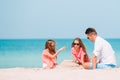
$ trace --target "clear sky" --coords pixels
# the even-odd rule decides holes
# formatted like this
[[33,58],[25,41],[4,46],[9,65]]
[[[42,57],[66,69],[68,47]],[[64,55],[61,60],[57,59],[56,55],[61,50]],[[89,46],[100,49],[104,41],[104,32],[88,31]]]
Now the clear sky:
[[94,27],[97,31],[99,35],[105,38],[120,38],[120,0],[0,0],[0,39],[22,39],[27,38],[25,39],[32,38],[76,38],[74,37],[86,38],[86,35],[84,34],[87,27]]

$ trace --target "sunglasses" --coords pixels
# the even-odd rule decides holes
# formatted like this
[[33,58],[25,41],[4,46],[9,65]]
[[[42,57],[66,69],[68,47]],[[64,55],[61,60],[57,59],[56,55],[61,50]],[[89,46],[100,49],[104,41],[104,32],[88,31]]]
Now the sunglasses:
[[74,45],[81,45],[78,43],[74,43]]

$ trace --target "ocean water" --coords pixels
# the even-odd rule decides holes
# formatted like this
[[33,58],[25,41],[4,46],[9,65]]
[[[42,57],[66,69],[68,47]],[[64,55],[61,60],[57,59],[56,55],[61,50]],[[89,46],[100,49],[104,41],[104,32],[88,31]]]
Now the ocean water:
[[[0,42],[0,68],[13,68],[17,67],[32,68],[40,68],[42,67],[41,54],[45,46],[45,42],[49,39],[1,39]],[[71,44],[73,40],[74,39],[52,39],[56,41],[56,50],[63,46],[66,46],[67,48],[67,49],[61,52],[58,56],[57,61],[59,65],[63,60],[70,60],[72,59],[71,52]],[[117,60],[117,64],[119,68],[120,66],[120,39],[106,39],[112,46],[115,51],[116,58]],[[92,55],[92,52],[94,44],[95,43],[93,43],[87,39],[82,39],[82,40],[86,47],[88,54],[91,58]]]

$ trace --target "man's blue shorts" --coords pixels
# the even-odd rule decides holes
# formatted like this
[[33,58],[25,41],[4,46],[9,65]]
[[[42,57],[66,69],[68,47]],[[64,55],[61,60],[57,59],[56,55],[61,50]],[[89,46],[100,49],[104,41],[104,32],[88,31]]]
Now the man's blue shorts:
[[[110,68],[115,68],[117,66],[113,64],[109,64],[97,63],[96,68],[97,69]],[[90,63],[90,69],[92,69],[92,63]]]

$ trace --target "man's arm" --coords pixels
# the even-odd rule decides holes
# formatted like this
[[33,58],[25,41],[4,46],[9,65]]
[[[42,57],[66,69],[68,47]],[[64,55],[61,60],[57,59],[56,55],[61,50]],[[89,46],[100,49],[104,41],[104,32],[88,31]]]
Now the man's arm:
[[93,69],[96,69],[97,59],[97,55],[96,57],[93,53],[92,62]]

